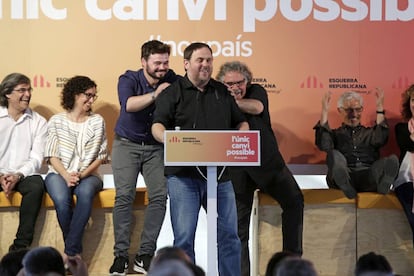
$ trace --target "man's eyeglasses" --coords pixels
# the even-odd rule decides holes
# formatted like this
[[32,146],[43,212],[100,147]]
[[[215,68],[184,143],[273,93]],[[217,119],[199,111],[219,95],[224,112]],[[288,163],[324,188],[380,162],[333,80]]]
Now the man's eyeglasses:
[[33,90],[33,89],[31,86],[30,88],[26,88],[14,89],[12,90],[20,93],[22,93],[29,92],[30,94]]
[[358,113],[362,112],[363,108],[364,107],[350,108],[344,108],[342,107],[343,110],[347,113],[354,113],[354,112]]
[[87,98],[89,101],[91,98],[95,101],[98,97],[98,95],[91,93],[83,93]]
[[245,84],[245,79],[242,80],[233,82],[224,82],[224,84],[230,87],[235,85],[240,86],[244,84]]

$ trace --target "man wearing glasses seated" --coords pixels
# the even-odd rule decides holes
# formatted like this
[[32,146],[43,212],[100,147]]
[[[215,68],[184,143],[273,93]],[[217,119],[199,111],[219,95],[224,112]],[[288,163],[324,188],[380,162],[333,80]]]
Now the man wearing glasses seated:
[[399,165],[398,158],[394,155],[380,159],[380,148],[384,146],[387,142],[389,133],[389,128],[385,118],[385,112],[383,107],[384,99],[384,91],[379,88],[375,88],[376,102],[376,122],[374,126],[368,127],[361,125],[361,117],[363,110],[363,99],[360,94],[351,91],[343,93],[339,98],[337,105],[337,109],[342,119],[342,124],[339,128],[331,129],[328,123],[328,115],[330,102],[332,93],[327,91],[322,100],[322,109],[321,118],[314,128],[315,130],[315,143],[320,150],[327,152],[327,164],[328,168],[327,183],[330,188],[341,189],[348,198],[355,198],[358,192],[377,192],[383,194],[388,193],[398,172]]
[[[10,197],[15,191],[19,192],[22,196],[19,212],[19,224],[15,238],[9,248],[9,252],[25,249],[29,248],[33,240],[36,222],[42,203],[44,192],[44,183],[42,178],[39,174],[42,165],[47,134],[47,123],[45,118],[30,108],[30,104],[32,97],[32,89],[30,79],[25,75],[18,73],[13,73],[6,76],[0,84],[0,191],[3,191],[6,196]],[[1,236],[3,243],[7,241],[9,237]]]

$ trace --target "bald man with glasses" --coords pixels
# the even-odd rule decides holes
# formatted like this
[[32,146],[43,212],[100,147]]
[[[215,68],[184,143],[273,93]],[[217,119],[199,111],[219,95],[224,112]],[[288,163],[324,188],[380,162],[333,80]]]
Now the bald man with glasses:
[[380,158],[380,149],[387,143],[389,134],[389,127],[385,117],[384,104],[384,91],[379,88],[375,88],[376,104],[376,121],[373,127],[366,127],[361,124],[361,119],[363,111],[363,98],[359,93],[352,91],[345,92],[339,97],[337,105],[337,110],[342,119],[342,125],[335,129],[331,129],[328,122],[328,115],[332,92],[327,92],[323,97],[321,119],[314,127],[315,133],[315,143],[320,150],[327,152],[327,157],[326,161],[328,166],[327,183],[330,188],[341,189],[348,198],[355,198],[358,192],[377,192],[381,194],[387,194],[391,187],[398,172],[399,162],[396,155],[392,155],[388,157]]

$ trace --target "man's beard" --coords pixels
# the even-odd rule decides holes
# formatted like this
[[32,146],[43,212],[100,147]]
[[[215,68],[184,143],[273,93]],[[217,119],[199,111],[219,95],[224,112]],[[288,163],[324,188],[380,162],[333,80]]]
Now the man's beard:
[[[162,70],[164,71],[159,70],[155,71],[148,71],[148,67],[147,70],[148,75],[154,79],[158,79],[159,80],[163,78],[167,74],[168,70]],[[160,76],[156,74],[159,73],[161,73],[159,72],[164,73]]]

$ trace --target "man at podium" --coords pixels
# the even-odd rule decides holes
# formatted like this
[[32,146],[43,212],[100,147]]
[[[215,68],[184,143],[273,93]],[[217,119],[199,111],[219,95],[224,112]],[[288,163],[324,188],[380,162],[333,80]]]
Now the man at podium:
[[[228,93],[226,86],[212,79],[213,59],[211,47],[204,43],[196,42],[189,45],[184,51],[184,66],[186,73],[184,77],[171,85],[162,92],[156,100],[156,108],[152,128],[152,134],[157,141],[164,142],[164,131],[178,127],[182,130],[250,130],[245,117],[236,104],[233,97]],[[170,204],[171,221],[174,234],[174,245],[183,249],[195,263],[194,241],[200,207],[206,209],[207,201],[207,179],[206,168],[186,166],[181,167],[173,166],[165,166]],[[217,167],[217,200],[218,204],[217,209],[218,214],[217,225],[218,260],[218,270],[220,275],[231,276],[240,276],[240,242],[237,231],[237,216],[235,198],[233,188],[228,171],[225,167]]]

